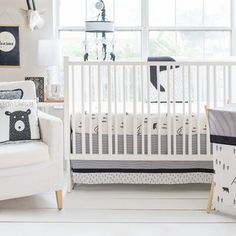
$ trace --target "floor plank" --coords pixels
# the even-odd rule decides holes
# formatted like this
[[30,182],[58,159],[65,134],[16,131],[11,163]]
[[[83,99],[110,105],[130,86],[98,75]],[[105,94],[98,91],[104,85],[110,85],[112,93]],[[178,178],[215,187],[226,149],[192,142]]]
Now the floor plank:
[[224,235],[231,236],[235,236],[236,228],[236,224],[182,224],[184,223],[176,224],[120,224],[63,224],[16,224],[12,225],[6,224],[0,224],[0,229],[1,235],[8,236],[43,236],[41,235],[48,236],[54,235],[61,236],[68,236],[66,235],[75,236],[81,235],[86,236],[119,236],[123,235],[128,236],[154,236],[158,235],[173,236],[200,236],[198,235],[220,236]]
[[[205,210],[206,206],[209,189],[209,185],[90,185],[85,185],[83,186],[76,186],[75,190],[70,194],[64,193],[64,207],[68,209],[70,208],[87,209],[181,209]],[[0,201],[0,209],[52,209],[56,208],[55,193],[47,193],[45,194],[37,195],[28,197],[4,201]]]
[[61,212],[56,209],[56,201],[54,193],[48,193],[40,195],[4,201],[0,201],[0,223],[31,223],[49,223],[53,224],[62,223],[86,224],[101,223],[113,224],[122,223],[166,224],[183,223],[189,224],[196,223],[201,224],[206,223],[210,224],[221,223],[236,223],[236,218],[215,212],[209,215],[205,211],[209,189],[209,185],[156,185],[152,186],[146,185],[135,186],[123,185],[102,185],[98,186],[76,186],[75,190],[69,194],[65,193],[64,200],[64,208]]
[[132,197],[139,198],[180,198],[207,198],[210,188],[210,184],[191,184],[187,185],[75,185],[76,194],[80,196],[85,196],[91,198],[100,198],[98,197],[107,198],[134,198]]
[[0,222],[28,222],[55,223],[59,222],[64,223],[92,223],[136,223],[140,222],[147,223],[218,223],[228,223],[226,222],[234,223],[236,222],[236,218],[230,216],[224,215],[217,213],[208,214],[204,212],[200,211],[179,211],[143,210],[93,210],[65,209],[59,212],[55,209],[31,209],[26,210],[1,210],[0,215]]

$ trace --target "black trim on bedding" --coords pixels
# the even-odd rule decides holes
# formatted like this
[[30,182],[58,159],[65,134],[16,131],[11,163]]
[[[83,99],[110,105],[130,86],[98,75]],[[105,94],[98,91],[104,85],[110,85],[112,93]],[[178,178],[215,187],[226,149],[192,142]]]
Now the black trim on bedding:
[[24,94],[24,91],[23,90],[19,88],[20,89],[15,89],[12,91],[20,91],[21,93],[21,98],[19,99],[22,99]]
[[72,167],[72,171],[75,173],[214,173],[214,170],[212,169],[197,168],[181,169],[114,169],[116,168],[108,169],[73,169]]
[[[160,101],[161,105],[163,102],[164,104],[168,103],[167,101]],[[175,101],[175,103],[181,103],[180,104],[184,102],[182,101]],[[160,103],[157,101],[151,101],[151,103]],[[170,103],[174,103],[173,101],[169,101],[169,102]],[[185,103],[188,103],[188,101],[185,101]],[[148,103],[147,101],[146,103]]]
[[236,137],[225,136],[215,135],[210,135],[210,140],[212,143],[223,144],[228,145],[232,145],[236,146]]

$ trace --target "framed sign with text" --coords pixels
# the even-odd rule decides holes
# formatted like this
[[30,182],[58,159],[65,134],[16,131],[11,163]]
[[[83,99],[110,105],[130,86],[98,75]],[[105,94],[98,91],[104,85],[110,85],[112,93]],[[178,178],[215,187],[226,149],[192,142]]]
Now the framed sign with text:
[[20,66],[20,53],[19,34],[19,27],[17,26],[0,26],[0,66]]

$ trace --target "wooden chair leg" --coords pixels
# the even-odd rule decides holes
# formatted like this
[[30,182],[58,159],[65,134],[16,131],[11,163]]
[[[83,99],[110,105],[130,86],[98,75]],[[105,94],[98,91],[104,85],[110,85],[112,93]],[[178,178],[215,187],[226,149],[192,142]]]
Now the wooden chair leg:
[[214,192],[215,184],[214,179],[213,178],[211,185],[211,187],[208,199],[207,213],[209,214],[210,213],[212,209],[212,205]]
[[63,199],[62,201],[63,196],[61,195],[63,195],[63,191],[61,190],[57,191],[56,192],[56,196],[58,209],[61,210],[62,210],[63,206]]

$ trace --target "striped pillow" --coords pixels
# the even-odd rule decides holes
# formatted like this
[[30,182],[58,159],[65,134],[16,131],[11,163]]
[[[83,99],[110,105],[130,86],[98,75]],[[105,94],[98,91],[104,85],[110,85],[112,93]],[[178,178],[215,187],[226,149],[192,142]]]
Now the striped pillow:
[[0,90],[0,100],[9,100],[22,99],[23,95],[23,90],[21,89],[17,89],[13,90]]

